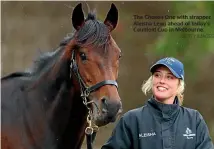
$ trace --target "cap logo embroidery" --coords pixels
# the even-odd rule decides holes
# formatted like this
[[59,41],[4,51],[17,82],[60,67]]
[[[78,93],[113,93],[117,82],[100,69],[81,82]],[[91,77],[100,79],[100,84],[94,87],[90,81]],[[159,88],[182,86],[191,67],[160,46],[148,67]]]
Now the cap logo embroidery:
[[173,62],[175,62],[174,59],[170,58],[165,58],[166,63],[170,65],[172,65]]

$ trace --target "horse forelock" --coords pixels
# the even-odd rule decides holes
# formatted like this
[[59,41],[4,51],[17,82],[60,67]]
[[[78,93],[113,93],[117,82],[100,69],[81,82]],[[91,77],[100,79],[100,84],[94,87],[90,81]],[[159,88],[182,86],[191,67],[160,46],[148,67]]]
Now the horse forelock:
[[99,47],[104,46],[109,43],[109,39],[110,33],[108,28],[105,24],[98,20],[96,18],[95,14],[89,13],[89,14],[86,20],[85,21],[84,25],[76,32],[75,37],[76,42],[81,46],[82,46],[89,47],[87,46]]

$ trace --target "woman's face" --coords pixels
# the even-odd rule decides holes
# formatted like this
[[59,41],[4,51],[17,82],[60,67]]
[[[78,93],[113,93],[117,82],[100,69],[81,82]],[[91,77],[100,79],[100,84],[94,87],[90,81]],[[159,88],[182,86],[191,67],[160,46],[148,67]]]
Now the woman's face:
[[161,66],[157,68],[153,75],[153,81],[152,90],[153,94],[157,100],[158,100],[164,103],[172,104],[176,95],[177,95],[177,91],[179,84],[179,79],[174,76],[169,69],[165,66]]

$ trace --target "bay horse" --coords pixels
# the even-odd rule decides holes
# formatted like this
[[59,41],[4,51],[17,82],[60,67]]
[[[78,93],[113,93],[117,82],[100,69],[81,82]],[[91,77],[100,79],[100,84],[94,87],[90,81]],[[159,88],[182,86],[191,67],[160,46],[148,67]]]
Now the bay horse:
[[15,72],[1,78],[1,143],[3,149],[80,149],[87,131],[93,132],[93,128],[101,127],[115,121],[117,116],[122,110],[122,105],[118,90],[118,86],[116,81],[118,77],[119,59],[122,53],[110,33],[116,28],[118,20],[118,11],[115,5],[111,3],[111,7],[103,23],[96,19],[96,13],[89,12],[85,19],[81,3],[74,8],[72,15],[72,24],[75,30],[72,36],[64,39],[59,45],[55,51],[42,54],[35,62],[33,66],[27,71],[19,72]]

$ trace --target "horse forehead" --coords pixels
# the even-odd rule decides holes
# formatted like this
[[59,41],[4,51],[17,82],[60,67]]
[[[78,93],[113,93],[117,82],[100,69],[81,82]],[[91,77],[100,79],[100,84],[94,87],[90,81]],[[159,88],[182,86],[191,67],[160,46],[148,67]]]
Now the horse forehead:
[[108,58],[114,59],[114,57],[116,57],[118,52],[120,51],[118,47],[116,46],[106,45],[108,46],[97,48],[90,48],[88,49],[91,55],[98,57],[97,56],[99,57],[97,58],[102,58],[108,60],[110,59]]
[[121,50],[120,49],[114,40],[110,40],[109,42],[102,46],[93,46],[85,47],[84,46],[83,51],[88,51],[91,55],[95,54],[94,55],[105,57],[111,56],[112,57],[117,56],[117,53],[120,53]]

